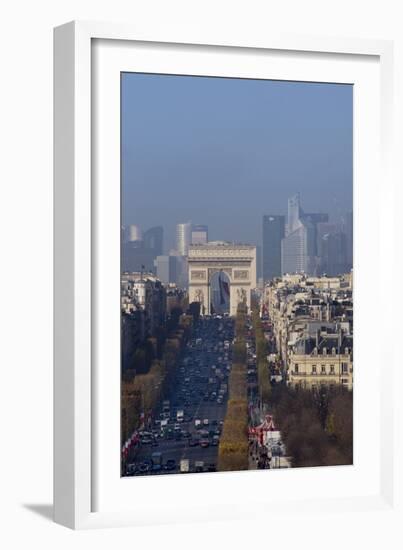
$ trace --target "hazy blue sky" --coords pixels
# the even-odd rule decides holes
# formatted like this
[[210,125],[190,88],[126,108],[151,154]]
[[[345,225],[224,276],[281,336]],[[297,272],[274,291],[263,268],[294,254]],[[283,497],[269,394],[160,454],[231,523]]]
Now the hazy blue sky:
[[335,220],[352,208],[352,113],[353,89],[351,85],[303,83],[276,81],[157,75],[127,73],[122,76],[122,200],[123,224],[138,224],[144,230],[154,225],[163,225],[165,232],[165,249],[173,247],[175,223],[190,221],[208,225],[210,240],[222,239],[259,244],[261,239],[262,214],[286,214],[288,197],[299,190],[301,197],[301,204],[306,212],[328,212]]

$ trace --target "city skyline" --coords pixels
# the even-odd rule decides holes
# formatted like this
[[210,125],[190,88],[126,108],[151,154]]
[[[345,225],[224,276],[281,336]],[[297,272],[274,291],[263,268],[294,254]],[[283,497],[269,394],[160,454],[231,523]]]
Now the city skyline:
[[285,214],[284,207],[289,196],[300,193],[308,210],[328,213],[331,221],[338,222],[346,212],[352,211],[352,86],[343,85],[137,74],[122,75],[122,190],[123,196],[122,225],[137,224],[144,228],[159,225],[164,226],[165,252],[175,248],[175,226],[190,221],[209,226],[210,240],[225,240],[261,244],[261,219],[264,214]]
[[[209,229],[207,225],[193,224],[190,220],[184,223],[178,223],[175,227],[175,248],[163,253],[164,231],[161,226],[150,228],[143,232],[143,228],[136,225],[125,227],[126,240],[124,242],[123,271],[139,271],[141,266],[158,275],[161,268],[164,282],[168,272],[177,276],[182,272],[181,281],[186,287],[186,265],[179,257],[186,258],[191,244],[205,244],[217,242],[226,242],[234,244],[248,244],[256,247],[257,275],[258,280],[268,281],[287,273],[327,274],[334,275],[349,272],[352,268],[353,230],[352,213],[346,213],[339,223],[330,223],[328,213],[307,212],[302,208],[300,194],[288,198],[285,214],[266,214],[262,216],[261,239],[259,243],[242,243],[220,239],[209,238]],[[173,268],[171,256],[176,257],[177,261],[182,263],[182,267]],[[158,249],[154,246],[156,233],[158,237]],[[179,278],[169,281],[177,283]],[[150,234],[154,239],[147,238]],[[168,262],[171,267],[167,270]]]
[[121,476],[139,476],[341,465],[353,463],[353,400],[354,368],[352,162],[352,85],[341,85],[175,76],[126,74],[122,76],[121,401]]

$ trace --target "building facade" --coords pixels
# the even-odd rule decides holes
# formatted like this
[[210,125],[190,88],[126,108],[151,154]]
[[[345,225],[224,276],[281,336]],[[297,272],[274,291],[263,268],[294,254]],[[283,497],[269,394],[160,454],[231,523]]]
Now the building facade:
[[249,309],[251,302],[251,291],[256,288],[256,247],[251,245],[233,244],[221,241],[217,241],[202,245],[193,245],[189,246],[188,262],[189,292],[189,302],[200,302],[202,314],[210,314],[212,298],[211,287],[211,278],[217,273],[223,272],[228,277],[229,283],[230,304],[229,309],[231,315],[235,315],[239,303],[245,300]]
[[170,284],[168,283],[176,284],[178,281],[178,257],[171,255],[165,255],[163,256],[157,256],[155,261],[156,269],[156,275],[159,280],[164,284]]
[[333,385],[340,384],[352,390],[353,382],[353,308],[352,277],[350,273],[336,277],[311,277],[295,274],[277,279],[265,287],[265,304],[272,324],[272,328],[280,361],[284,369],[289,385],[315,388],[323,384]]
[[207,244],[208,240],[208,226],[206,225],[192,225],[191,232],[191,244]]
[[348,327],[344,328],[340,325],[336,324],[329,329],[325,327],[318,328],[314,337],[304,333],[291,347],[288,358],[288,380],[291,386],[296,386],[314,390],[326,385],[331,387],[341,385],[352,391],[353,385],[353,338],[348,331]]
[[176,250],[180,256],[187,256],[190,243],[191,243],[191,235],[192,225],[190,221],[186,223],[181,223],[176,225]]
[[122,370],[125,371],[135,349],[148,338],[154,335],[156,331],[159,327],[163,326],[166,318],[166,290],[162,284],[153,274],[137,273],[123,273],[121,279],[121,318],[122,340]]

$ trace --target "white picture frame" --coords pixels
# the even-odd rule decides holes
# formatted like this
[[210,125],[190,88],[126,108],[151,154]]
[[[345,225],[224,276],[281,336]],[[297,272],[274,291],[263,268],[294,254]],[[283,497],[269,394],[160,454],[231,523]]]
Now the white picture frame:
[[[296,514],[304,500],[304,509],[315,515],[325,507],[332,512],[394,510],[393,400],[384,380],[392,381],[395,358],[392,347],[383,350],[382,378],[379,374],[379,351],[365,355],[365,329],[361,338],[362,359],[371,373],[371,379],[360,376],[359,359],[355,358],[358,391],[362,388],[363,411],[368,410],[370,400],[376,399],[373,438],[374,460],[357,464],[357,471],[335,468],[293,470],[271,479],[271,495],[255,489],[268,481],[267,472],[234,473],[200,476],[168,476],[151,479],[128,479],[122,493],[114,458],[99,460],[113,452],[114,445],[105,446],[105,436],[115,441],[120,430],[116,422],[116,380],[98,377],[97,362],[109,349],[98,350],[99,335],[105,327],[106,311],[110,320],[116,319],[113,303],[102,302],[106,288],[111,289],[119,262],[108,270],[104,257],[116,258],[117,242],[114,238],[104,240],[101,254],[99,248],[100,219],[116,221],[117,190],[107,183],[107,193],[97,192],[97,180],[106,172],[114,178],[120,145],[116,140],[116,116],[104,119],[98,115],[105,99],[116,98],[116,86],[108,88],[109,76],[124,70],[133,70],[131,46],[137,49],[134,55],[136,70],[173,72],[174,63],[182,63],[183,74],[236,74],[239,70],[241,57],[254,60],[244,74],[256,75],[260,61],[270,54],[278,79],[287,59],[296,66],[295,59],[309,62],[294,79],[342,81],[344,74],[363,91],[360,102],[355,104],[362,122],[366,111],[379,102],[379,112],[368,113],[368,131],[355,134],[355,180],[368,181],[368,193],[364,193],[361,184],[358,199],[362,214],[358,217],[356,251],[362,266],[369,265],[369,251],[365,251],[365,229],[377,243],[371,252],[379,261],[377,265],[391,265],[394,242],[386,237],[393,230],[394,188],[392,155],[393,83],[393,44],[386,41],[304,36],[253,36],[253,30],[241,37],[226,32],[218,38],[206,30],[201,36],[187,36],[186,32],[158,36],[131,26],[105,23],[72,22],[55,29],[54,49],[55,121],[55,273],[54,491],[55,521],[75,529],[211,519],[232,519],[264,515],[274,501],[276,513]],[[392,283],[390,271],[379,267],[368,280],[366,288],[379,311],[391,311],[385,290]],[[203,491],[207,487],[220,486],[227,497],[207,506],[207,493],[197,503],[190,497],[193,491]],[[370,430],[355,413],[357,439],[362,441],[363,455]],[[110,164],[101,166],[93,154],[107,146],[111,148]],[[158,490],[172,495],[171,509],[155,504]],[[100,402],[110,405],[112,422],[101,415]],[[287,484],[290,489],[285,499],[276,501],[276,491]],[[363,303],[356,315],[365,328],[366,311]],[[379,210],[376,223],[371,224],[370,210],[375,204]],[[237,503],[233,489],[235,483],[242,498]],[[112,141],[101,141],[111,128]],[[98,97],[96,87],[101,84],[104,98]],[[355,293],[364,295],[364,281]],[[378,277],[380,292],[371,287]],[[102,52],[103,42],[114,46]],[[232,68],[231,55],[239,55]],[[369,167],[365,168],[365,155],[369,154]],[[137,495],[129,504],[130,490]],[[370,470],[374,464],[377,471],[371,478]],[[101,269],[105,275],[101,281],[97,275]],[[376,180],[382,180],[382,195]],[[105,391],[115,392],[110,400]],[[253,503],[258,504],[259,512],[253,510]],[[292,483],[300,488],[292,492]],[[229,72],[224,73],[224,60]]]

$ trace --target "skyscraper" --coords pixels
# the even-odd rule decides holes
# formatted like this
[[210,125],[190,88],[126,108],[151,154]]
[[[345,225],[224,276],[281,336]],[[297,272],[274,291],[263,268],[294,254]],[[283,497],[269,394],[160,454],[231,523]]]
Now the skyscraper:
[[126,228],[127,234],[126,240],[129,242],[137,242],[142,241],[142,232],[140,227],[136,225],[132,224],[133,225],[130,225]]
[[348,264],[347,260],[346,235],[342,232],[341,228],[338,224],[324,223],[319,223],[317,227],[317,241],[319,261],[319,266],[318,268],[319,274],[326,274],[330,276],[336,276],[348,272],[351,268]]
[[163,228],[160,226],[151,227],[151,228],[144,232],[143,238],[144,246],[147,250],[153,250],[156,256],[161,256],[163,253]]
[[181,223],[176,225],[176,249],[181,256],[187,256],[189,246],[191,242],[191,230],[192,226],[190,221],[186,223]]
[[206,225],[192,225],[191,232],[191,244],[206,244],[208,241],[208,226]]
[[300,198],[298,193],[288,200],[288,213],[287,236],[282,240],[281,251],[281,259],[282,273],[297,273],[316,274],[318,261],[317,252],[317,223],[327,221],[328,217],[327,214],[305,214],[300,205]]
[[166,256],[158,255],[155,261],[156,271],[157,278],[164,284],[173,283],[177,283],[177,269],[178,257],[170,255],[171,256],[165,255]]
[[262,245],[263,267],[263,278],[265,282],[275,277],[281,276],[281,242],[285,234],[285,216],[281,215],[263,215],[262,236]]
[[288,209],[287,230],[287,234],[292,232],[299,227],[299,222],[301,217],[300,198],[299,193],[296,194],[288,199]]

